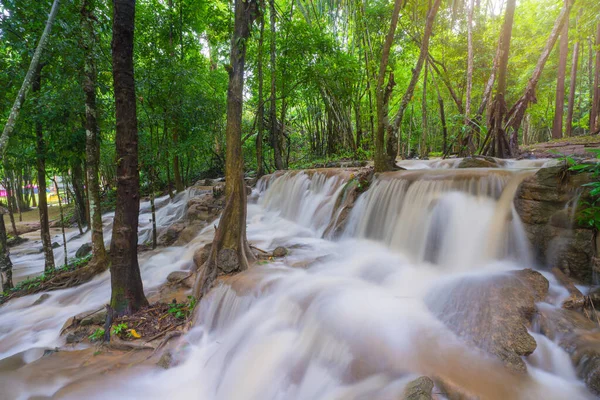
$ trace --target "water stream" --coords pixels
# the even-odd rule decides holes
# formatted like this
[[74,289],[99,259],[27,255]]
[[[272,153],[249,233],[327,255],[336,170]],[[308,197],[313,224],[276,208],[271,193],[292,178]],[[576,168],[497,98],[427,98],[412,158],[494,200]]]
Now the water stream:
[[[66,320],[76,314],[101,307],[108,299],[110,290],[107,273],[80,287],[54,292],[41,305],[31,305],[40,295],[17,299],[0,308],[0,387],[10,381],[9,398],[28,399],[35,395],[66,399],[308,399],[401,399],[406,382],[421,375],[441,378],[485,399],[583,399],[591,397],[577,376],[566,353],[552,341],[532,331],[539,347],[527,360],[528,374],[512,375],[500,363],[465,343],[431,312],[432,295],[449,282],[478,279],[488,280],[512,270],[533,267],[520,221],[511,204],[519,183],[527,174],[516,168],[489,170],[453,170],[425,164],[426,170],[381,174],[359,198],[350,215],[342,237],[334,241],[323,238],[349,174],[299,172],[280,174],[260,181],[248,209],[248,239],[262,250],[284,245],[291,251],[287,257],[254,267],[217,287],[198,306],[198,323],[181,341],[186,344],[176,357],[177,365],[169,370],[140,366],[109,377],[97,376],[79,383],[61,368],[38,379],[16,372],[3,373],[3,361],[18,358],[22,364],[41,358],[44,349],[64,344],[58,333]],[[214,231],[211,225],[186,246],[165,248],[142,254],[139,261],[146,291],[156,290],[170,272],[189,267],[195,248],[210,241]],[[189,191],[173,201],[163,198],[158,218],[164,228],[181,217],[187,199],[195,194]],[[141,211],[140,241],[147,240],[148,212]],[[550,291],[563,293],[554,280]],[[457,310],[471,305],[458,303]]]

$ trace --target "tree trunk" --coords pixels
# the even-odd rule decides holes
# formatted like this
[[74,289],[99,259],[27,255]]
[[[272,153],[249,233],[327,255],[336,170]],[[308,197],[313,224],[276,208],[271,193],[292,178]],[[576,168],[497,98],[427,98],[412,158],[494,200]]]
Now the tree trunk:
[[252,24],[258,15],[259,11],[256,0],[235,0],[235,14],[234,31],[231,43],[231,49],[227,106],[227,121],[226,128],[227,144],[226,167],[226,190],[227,202],[216,231],[209,258],[199,272],[194,288],[194,296],[198,299],[207,293],[219,273],[230,273],[247,269],[254,256],[249,247],[246,236],[246,187],[243,177],[243,162],[241,142],[241,131],[243,100],[244,70],[247,40],[250,36]]
[[386,87],[385,82],[385,77],[389,60],[389,56],[395,33],[398,21],[402,0],[395,0],[395,3],[389,29],[384,42],[378,76],[376,91],[377,129],[375,137],[375,143],[374,166],[376,172],[381,172],[389,170],[393,167],[393,161],[388,159],[385,152],[385,132],[388,125],[388,104],[389,96],[385,95],[393,89],[393,74],[390,74],[390,79]]
[[[39,205],[38,205],[40,220],[41,237],[43,249],[45,256],[45,271],[51,271],[55,268],[53,251],[52,247],[49,224],[47,199],[46,192],[46,182],[45,157],[46,147],[43,132],[42,122],[38,119],[35,123],[37,157],[36,158],[37,174],[39,191]],[[39,63],[38,65],[32,87],[33,92],[39,92],[41,89],[41,71],[42,67]]]
[[593,102],[590,121],[590,130],[592,133],[597,131],[600,127],[600,60],[600,22],[597,27],[596,41],[595,48],[596,46],[595,57],[595,70],[594,74],[593,95]]
[[[566,136],[571,138],[573,126],[572,125],[574,112],[575,98],[575,94],[577,87],[577,77],[579,57],[580,46],[580,42],[579,37],[574,46],[572,59],[572,63],[570,75],[570,84],[567,115],[566,124]],[[579,16],[581,15],[581,10],[577,19],[576,25],[578,25]]]
[[283,164],[280,134],[277,129],[276,102],[276,34],[275,15],[276,13],[274,0],[269,0],[270,4],[270,28],[271,32],[270,53],[271,85],[271,97],[269,118],[270,120],[270,129],[271,143],[274,153],[274,160],[276,169],[281,170],[283,169]]
[[14,217],[14,213],[12,193],[12,189],[9,177],[9,170],[6,161],[4,167],[5,173],[5,177],[4,184],[6,191],[7,207],[7,211],[11,225],[14,237],[19,237]]
[[521,126],[526,110],[530,103],[535,103],[537,100],[535,94],[535,90],[544,68],[546,62],[558,38],[563,26],[569,18],[570,11],[574,3],[574,0],[567,0],[558,17],[552,30],[545,47],[541,54],[523,95],[521,97],[510,110],[507,116],[507,121],[505,125],[506,129],[512,130],[510,141],[510,153],[516,156],[518,149],[518,131]]
[[[559,60],[557,76],[557,83],[555,112],[552,131],[552,139],[558,139],[562,138],[563,130],[564,101],[565,99],[565,82],[567,62],[569,46],[568,40],[569,20],[567,17],[560,35],[559,56]],[[565,5],[566,5],[569,0],[565,0]]]
[[422,131],[420,147],[420,154],[422,160],[428,156],[427,142],[428,129],[427,124],[427,88],[428,70],[427,65],[424,70],[423,86],[422,103]]
[[13,288],[12,273],[12,263],[9,256],[9,252],[7,242],[7,234],[4,220],[5,210],[0,210],[0,293],[4,292],[12,288]]
[[473,75],[473,61],[474,56],[473,45],[473,20],[474,4],[474,0],[471,0],[469,5],[467,27],[467,43],[468,47],[467,64],[467,71],[466,94],[465,110],[464,123],[465,128],[468,129],[470,124],[471,104],[472,83]]
[[263,59],[264,37],[264,0],[261,0],[260,7],[261,16],[260,17],[260,32],[258,48],[257,74],[258,84],[258,109],[257,113],[258,125],[258,130],[256,140],[256,151],[257,169],[256,176],[259,178],[264,175],[263,156],[263,144],[264,122],[263,82]]
[[99,136],[99,130],[97,118],[98,113],[96,101],[97,73],[95,58],[95,52],[96,46],[94,28],[94,16],[95,4],[94,0],[84,0],[81,11],[82,15],[83,38],[82,42],[85,55],[85,72],[83,82],[83,89],[85,94],[86,112],[85,126],[86,134],[86,169],[89,218],[88,225],[91,229],[92,251],[92,259],[87,265],[101,271],[105,270],[108,266],[108,258],[104,243],[103,233],[102,214],[100,199],[99,166],[100,149]]
[[79,222],[82,226],[87,224],[86,217],[86,203],[84,191],[84,183],[83,170],[82,165],[80,160],[76,160],[72,166],[72,183],[74,194],[74,198],[76,207],[76,216]]
[[0,137],[0,158],[4,155],[5,149],[8,143],[8,140],[13,131],[19,114],[35,75],[39,67],[41,56],[48,39],[50,32],[59,8],[60,0],[54,0],[46,25],[33,56],[29,68],[10,113],[2,134]]
[[402,138],[401,131],[401,126],[404,113],[408,104],[412,98],[422,69],[428,54],[429,43],[435,19],[440,6],[441,0],[434,0],[433,4],[429,10],[427,15],[426,24],[421,43],[419,58],[412,74],[411,80],[402,98],[399,109],[392,124],[388,127],[388,145],[387,149],[388,157],[393,160],[400,155],[401,143]]
[[67,243],[66,239],[64,221],[64,217],[61,198],[56,178],[52,178],[57,195],[59,205],[59,209],[61,225],[61,231],[63,240],[64,260],[64,266],[68,266],[68,260]]
[[144,294],[137,255],[139,200],[138,142],[135,85],[133,59],[135,8],[135,0],[113,0],[113,28],[112,49],[113,81],[115,102],[116,122],[117,187],[116,204],[110,253],[112,261],[110,268],[112,292],[110,306],[117,316],[133,313],[148,304]]

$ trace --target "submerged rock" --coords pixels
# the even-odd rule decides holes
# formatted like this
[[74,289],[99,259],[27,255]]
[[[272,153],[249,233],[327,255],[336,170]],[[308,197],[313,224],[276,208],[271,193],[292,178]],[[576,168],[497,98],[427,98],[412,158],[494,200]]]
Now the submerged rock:
[[578,312],[558,308],[548,305],[540,305],[539,310],[539,316],[537,320],[541,332],[548,337],[556,341],[569,355],[578,375],[586,384],[589,389],[597,395],[600,395],[600,331],[597,325]]
[[429,378],[425,376],[422,376],[412,381],[407,384],[404,391],[403,400],[432,400],[432,391],[434,386],[434,382]]
[[457,168],[498,168],[499,166],[498,161],[491,157],[480,156],[476,157],[464,157],[458,165]]
[[78,258],[82,258],[86,256],[91,253],[92,249],[92,244],[90,243],[84,243],[84,244],[80,246],[80,247],[76,252],[76,257]]
[[284,257],[288,254],[288,250],[285,247],[281,246],[277,246],[273,251],[273,257]]
[[534,338],[527,332],[536,311],[535,303],[544,299],[548,292],[549,283],[541,274],[530,269],[488,277],[466,277],[436,288],[426,297],[426,302],[431,311],[454,332],[468,342],[473,344],[482,350],[499,358],[511,371],[526,372],[526,365],[521,357],[529,355],[537,348]]
[[46,293],[43,293],[33,304],[32,302],[32,306],[35,306],[41,304],[49,298],[50,298],[50,294]]

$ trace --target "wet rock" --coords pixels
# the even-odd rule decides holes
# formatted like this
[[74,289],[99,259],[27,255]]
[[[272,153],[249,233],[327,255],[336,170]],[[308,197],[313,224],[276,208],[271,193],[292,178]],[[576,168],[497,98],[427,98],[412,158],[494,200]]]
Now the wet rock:
[[519,372],[526,372],[526,366],[521,357],[531,354],[537,347],[536,340],[527,332],[536,311],[535,303],[545,298],[548,291],[549,283],[542,275],[535,271],[528,269],[489,277],[464,277],[436,288],[426,297],[426,302],[431,311],[453,331],[467,342],[499,358],[509,369]]
[[215,219],[218,215],[224,206],[223,199],[216,195],[214,193],[216,186],[213,189],[213,193],[205,193],[199,196],[194,197],[188,201],[186,214],[185,217],[185,221],[189,224],[201,222],[206,223]]
[[72,344],[79,343],[86,339],[87,338],[89,334],[87,329],[80,329],[76,331],[68,334],[65,339],[67,344]]
[[50,298],[50,295],[47,293],[43,293],[33,304],[32,302],[32,306],[35,306],[41,304],[49,298]]
[[11,238],[7,240],[7,243],[8,247],[12,247],[17,246],[23,243],[28,241],[30,239],[19,236],[15,237],[11,237]]
[[183,223],[179,222],[173,224],[166,229],[157,239],[158,245],[163,246],[168,246],[173,245],[185,228],[187,226]]
[[193,259],[196,270],[200,268],[208,259],[210,255],[210,252],[212,248],[212,243],[209,243],[199,248],[194,252]]
[[281,246],[277,246],[273,251],[273,257],[284,257],[288,254],[288,250],[285,247]]
[[167,277],[167,281],[173,284],[179,284],[185,287],[190,288],[193,286],[193,282],[192,277],[190,273],[185,271],[172,271]]
[[499,166],[498,161],[491,157],[477,156],[479,157],[464,157],[458,165],[457,168],[498,168]]
[[61,245],[57,242],[53,242],[52,244],[52,248],[55,249],[61,247]]
[[412,381],[407,384],[404,391],[403,400],[432,400],[432,391],[434,386],[434,382],[428,377],[422,376]]
[[172,367],[174,359],[171,351],[167,350],[161,357],[157,363],[157,367],[158,366],[164,369],[168,369]]
[[572,174],[561,166],[540,169],[535,175],[524,180],[519,189],[515,198],[515,206],[522,221],[529,240],[532,245],[537,262],[559,268],[567,276],[586,283],[591,283],[594,274],[600,266],[595,263],[595,255],[600,253],[600,245],[595,239],[595,235],[592,229],[584,225],[579,225],[580,215],[589,199],[589,190],[583,185],[594,179],[588,174]]
[[84,243],[84,244],[80,246],[78,250],[76,252],[76,257],[78,258],[82,258],[90,254],[92,250],[92,244],[90,243]]
[[79,324],[82,326],[97,325],[102,325],[105,323],[107,314],[105,309],[102,310],[97,312],[91,315],[86,315],[82,316]]
[[187,225],[179,235],[179,236],[175,242],[174,245],[178,246],[182,246],[190,242],[197,236],[200,231],[204,226],[204,224],[193,223],[193,224]]
[[553,307],[549,305],[540,305],[538,321],[541,333],[554,340],[558,340],[559,345],[568,353],[579,377],[584,381],[589,389],[597,395],[600,395],[600,331],[597,325],[578,312]]
[[569,297],[563,301],[562,306],[563,308],[572,309],[577,309],[582,308],[586,300],[580,290],[576,287],[572,280],[563,273],[560,269],[555,267],[551,271],[558,281],[563,286],[567,289],[569,293]]

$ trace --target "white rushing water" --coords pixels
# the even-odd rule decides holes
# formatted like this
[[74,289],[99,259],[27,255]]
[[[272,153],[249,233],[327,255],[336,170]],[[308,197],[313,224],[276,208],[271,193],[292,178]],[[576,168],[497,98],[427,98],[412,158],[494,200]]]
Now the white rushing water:
[[[139,367],[105,377],[99,376],[83,385],[71,385],[68,377],[12,382],[13,392],[23,399],[38,395],[69,399],[270,399],[401,399],[405,384],[419,375],[438,376],[486,399],[586,399],[590,395],[576,376],[567,354],[553,342],[533,332],[539,347],[528,360],[528,375],[514,376],[497,362],[463,342],[430,311],[426,301],[443,283],[473,277],[492,278],[509,270],[531,267],[520,221],[512,208],[513,183],[521,179],[515,172],[469,171],[453,174],[434,170],[410,176],[380,176],[356,203],[342,239],[333,242],[322,237],[334,214],[335,203],[349,176],[313,173],[289,173],[258,182],[257,203],[248,205],[248,239],[255,246],[266,250],[285,245],[290,251],[288,256],[265,265],[257,265],[215,289],[198,305],[198,323],[182,340],[183,350],[176,354],[177,365],[170,369]],[[82,286],[52,293],[50,298],[38,306],[30,306],[39,295],[14,300],[0,309],[0,359],[29,350],[29,361],[41,356],[33,350],[63,344],[58,334],[65,319],[75,314],[100,307],[110,296],[107,273]],[[140,263],[146,291],[153,291],[171,271],[188,268],[194,249],[211,239],[212,226],[184,247],[171,247],[142,255]],[[181,208],[184,201],[165,205],[161,210]]]

